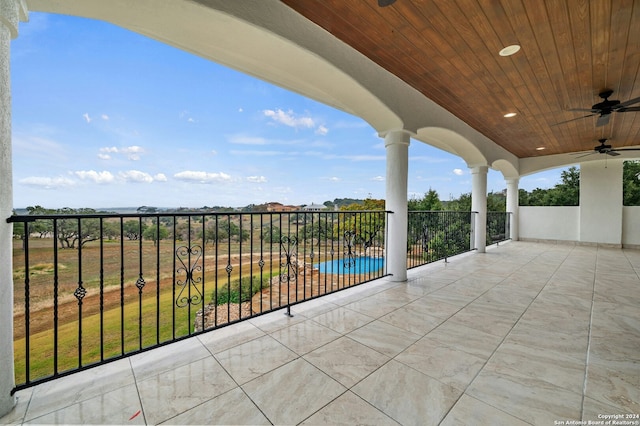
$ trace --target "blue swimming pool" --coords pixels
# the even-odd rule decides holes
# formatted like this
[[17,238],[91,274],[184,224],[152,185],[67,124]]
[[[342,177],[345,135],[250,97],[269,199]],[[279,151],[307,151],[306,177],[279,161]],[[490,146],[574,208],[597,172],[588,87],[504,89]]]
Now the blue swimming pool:
[[358,274],[367,273],[373,273],[377,272],[384,267],[384,259],[377,257],[375,258],[366,256],[364,257],[358,257],[354,259],[354,263],[350,268],[345,266],[345,260],[341,259],[315,264],[314,267],[318,269],[320,273],[335,274],[345,274],[354,273]]

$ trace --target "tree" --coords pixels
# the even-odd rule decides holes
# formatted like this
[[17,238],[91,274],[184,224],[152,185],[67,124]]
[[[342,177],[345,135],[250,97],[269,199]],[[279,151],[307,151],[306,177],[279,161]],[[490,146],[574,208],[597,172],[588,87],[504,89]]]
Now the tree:
[[331,232],[327,225],[327,221],[323,219],[318,219],[316,220],[311,220],[305,221],[305,224],[299,232],[299,234],[303,240],[310,240],[317,237],[317,244],[319,245],[321,241],[331,237],[330,236]]
[[155,247],[158,241],[164,239],[168,237],[169,233],[166,227],[162,226],[157,226],[155,223],[150,226],[146,227],[143,233],[143,238],[148,240],[152,240]]
[[108,239],[113,240],[117,240],[120,236],[120,227],[118,222],[110,221],[108,220],[103,222],[103,236]]
[[625,161],[623,165],[623,205],[628,206],[640,206],[640,163],[639,159],[634,161]]
[[[76,248],[77,243],[81,248],[88,242],[97,240],[101,238],[100,229],[100,219],[96,218],[63,218],[57,220],[57,238],[60,244],[61,248],[68,248],[72,249]],[[93,209],[85,208],[79,209],[63,208],[56,210],[55,214],[64,216],[67,215],[85,215],[98,213]]]
[[561,172],[561,182],[557,184],[552,188],[548,189],[535,188],[530,194],[523,190],[519,190],[519,205],[524,206],[575,206],[579,205],[580,191],[580,172],[577,167],[573,166],[568,169]]
[[506,212],[506,196],[501,192],[495,193],[490,191],[487,195],[487,211],[496,212]]
[[[25,241],[26,239],[25,226],[24,222],[14,222],[13,225],[13,237],[16,238],[16,237],[20,239],[22,243],[21,245],[23,251],[25,248]],[[16,216],[17,212],[13,209],[12,216]]]
[[271,225],[271,226],[267,225],[263,227],[260,237],[265,242],[270,244],[279,243],[281,239],[281,230],[279,227]]
[[156,213],[158,210],[158,208],[149,206],[141,206],[137,208],[137,212],[140,213],[144,214],[145,213]]
[[408,201],[408,209],[411,211],[438,211],[443,210],[442,202],[440,201],[438,193],[434,189],[430,188],[427,192],[422,199],[412,199]]
[[[368,198],[359,203],[353,203],[347,206],[341,207],[339,210],[345,212],[354,211],[354,214],[346,214],[342,216],[343,221],[334,224],[332,235],[334,239],[340,238],[339,233],[350,232],[355,232],[354,243],[363,245],[365,249],[383,241],[384,236],[385,218],[385,214],[380,212],[384,210],[385,200],[379,199]],[[355,211],[362,211],[356,214]]]
[[123,227],[124,235],[130,240],[137,240],[142,237],[142,235],[147,225],[145,223],[138,220],[128,220],[123,223]]
[[470,212],[472,203],[471,202],[471,193],[465,193],[460,195],[457,199],[447,202],[447,210],[454,211],[461,211]]
[[[44,238],[46,235],[51,233],[53,229],[53,221],[49,219],[45,220],[37,220],[28,224],[29,233],[39,233],[40,238]],[[47,209],[38,205],[33,207],[31,206],[27,207],[28,215],[40,215],[55,214],[55,211],[51,209]]]

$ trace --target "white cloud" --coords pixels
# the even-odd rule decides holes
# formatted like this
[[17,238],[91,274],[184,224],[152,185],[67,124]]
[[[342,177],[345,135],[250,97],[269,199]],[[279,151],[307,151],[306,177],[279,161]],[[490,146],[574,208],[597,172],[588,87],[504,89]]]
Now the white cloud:
[[261,137],[256,137],[237,135],[229,137],[229,141],[234,144],[249,145],[267,145],[267,140]]
[[217,173],[213,173],[201,171],[185,171],[174,174],[174,178],[185,181],[193,181],[201,183],[228,182],[232,180],[230,175],[226,174],[223,172]]
[[312,117],[305,116],[297,117],[292,110],[286,112],[280,109],[274,110],[264,110],[263,112],[265,116],[270,118],[274,121],[278,123],[283,124],[290,127],[297,128],[312,128],[315,126],[315,122]]
[[180,120],[181,119],[183,119],[190,123],[194,123],[197,121],[191,116],[190,111],[186,110],[184,110],[179,113]]
[[111,183],[116,179],[109,171],[105,171],[99,172],[92,170],[86,171],[76,171],[72,173],[82,180],[89,180],[99,184]]
[[28,155],[31,159],[44,157],[49,161],[63,161],[67,159],[67,148],[63,145],[53,140],[48,138],[30,135],[24,135],[18,134],[14,136],[13,143],[13,152],[16,157]]
[[140,154],[144,152],[143,148],[139,146],[129,146],[131,147],[126,147],[121,149],[120,152],[126,155],[129,160],[133,160],[136,161],[140,159]]
[[332,176],[334,177],[330,177],[329,180],[329,181],[334,182],[339,182],[341,179],[338,177]]
[[460,176],[464,175],[464,171],[461,169],[457,168],[453,170],[453,173],[458,176]]
[[84,115],[82,116],[87,123],[90,123],[92,120],[88,113],[84,113],[86,114],[82,114]]
[[215,150],[211,150],[211,154],[213,155],[217,155],[219,153]]
[[371,179],[371,180],[376,181],[385,181],[385,177],[383,176],[376,176],[372,178]]
[[109,120],[109,116],[106,114],[102,114],[101,117],[101,119],[107,121]]
[[238,112],[242,113],[244,111],[243,108],[240,107],[238,110]]
[[267,181],[266,177],[262,176],[250,176],[245,179],[249,182],[256,183],[266,183]]
[[328,128],[322,125],[319,125],[315,132],[316,134],[321,135],[326,135],[328,132]]
[[382,161],[386,160],[386,156],[382,155],[345,155],[333,156],[332,155],[325,157],[328,159],[343,159],[352,161],[356,162],[367,161]]
[[434,164],[448,162],[451,160],[444,158],[439,158],[431,156],[410,156],[409,160],[412,161],[419,161]]
[[122,148],[112,147],[104,147],[99,149],[98,157],[104,160],[111,159],[110,153],[118,153],[126,156],[128,160],[136,161],[140,159],[140,154],[145,152],[143,148],[139,146],[134,145],[127,147]]
[[35,187],[39,187],[45,189],[57,189],[71,186],[75,184],[74,181],[65,177],[57,177],[53,178],[45,177],[36,177],[34,176],[21,179],[18,182],[22,184]]
[[160,182],[167,182],[167,177],[163,173],[159,173],[153,176],[154,180]]
[[229,152],[231,155],[250,156],[278,156],[291,155],[291,153],[280,151],[262,151],[252,150],[246,151],[232,150]]
[[136,170],[131,170],[127,171],[122,171],[118,173],[119,178],[127,182],[150,183],[154,181],[154,178],[148,173]]

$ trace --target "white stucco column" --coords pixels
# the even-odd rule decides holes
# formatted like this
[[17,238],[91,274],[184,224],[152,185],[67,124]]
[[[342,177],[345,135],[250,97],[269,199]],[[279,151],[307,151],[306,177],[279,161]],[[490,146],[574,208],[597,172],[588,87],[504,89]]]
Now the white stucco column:
[[386,240],[386,256],[387,270],[392,276],[392,281],[407,281],[407,248],[408,214],[407,196],[408,180],[408,149],[410,142],[410,135],[404,131],[391,131],[385,135],[386,159],[386,182],[385,209],[394,212],[389,215],[388,233]]
[[519,210],[519,178],[514,178],[512,179],[506,179],[507,190],[506,199],[506,211],[511,213],[510,222],[510,237],[513,241],[517,241],[519,238],[518,232]]
[[476,166],[471,169],[472,177],[472,203],[471,210],[477,212],[475,216],[475,246],[478,252],[482,253],[486,252],[486,231],[487,209],[487,182],[488,166]]
[[21,18],[26,19],[27,10],[25,0],[0,0],[0,359],[2,363],[0,370],[0,417],[12,410],[16,400],[10,393],[14,386],[13,339],[13,300],[12,259],[12,224],[7,223],[6,219],[11,216],[13,208],[12,179],[11,120],[10,52],[11,39],[16,37],[18,32],[18,23]]

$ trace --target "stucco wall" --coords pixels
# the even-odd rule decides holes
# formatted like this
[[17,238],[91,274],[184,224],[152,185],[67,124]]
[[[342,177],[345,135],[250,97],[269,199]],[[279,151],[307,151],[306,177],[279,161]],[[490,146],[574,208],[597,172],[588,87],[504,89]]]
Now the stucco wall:
[[623,207],[622,238],[622,243],[624,247],[631,246],[640,248],[640,206],[628,207],[628,206]]
[[580,207],[575,206],[533,207],[520,206],[519,209],[519,233],[520,239],[574,241],[579,241]]
[[579,241],[586,243],[611,244],[619,247],[622,243],[622,220],[623,194],[622,182],[623,160],[602,160],[580,165],[580,231]]

